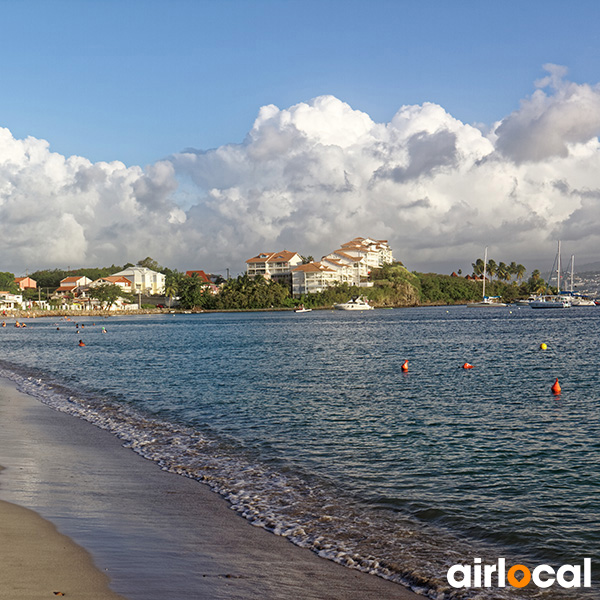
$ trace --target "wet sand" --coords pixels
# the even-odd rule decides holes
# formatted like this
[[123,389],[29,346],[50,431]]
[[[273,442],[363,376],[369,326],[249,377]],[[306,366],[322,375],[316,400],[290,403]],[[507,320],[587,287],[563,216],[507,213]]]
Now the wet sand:
[[[6,469],[0,473],[0,499],[31,509],[89,552],[98,570],[94,572],[101,585],[104,574],[109,577],[111,590],[131,600],[252,599],[260,600],[300,598],[304,600],[407,600],[423,598],[397,584],[335,564],[249,523],[232,511],[227,503],[203,484],[162,470],[155,464],[122,447],[117,437],[74,417],[53,410],[16,390],[10,382],[0,380],[0,462]],[[5,504],[0,511],[0,522],[10,524],[9,511],[19,512],[28,522],[22,545],[0,544],[0,560],[4,565],[10,559],[27,566],[27,545],[39,545],[44,553],[45,544],[39,542],[42,530],[52,531],[53,527],[33,513]],[[55,557],[78,580],[93,577],[80,575],[79,562],[90,557],[75,545],[76,559]],[[23,572],[7,570],[0,582],[3,591],[7,585],[18,586]],[[38,583],[52,595],[56,586],[49,578],[54,569],[49,569]],[[107,593],[85,596],[83,591],[69,594],[72,598],[118,598]],[[4,595],[0,591],[0,598],[32,598],[38,595]],[[54,532],[66,547],[70,541]]]
[[0,537],[2,541],[0,556],[2,567],[0,571],[0,600],[30,600],[34,598],[58,597],[62,596],[84,600],[123,600],[123,597],[112,592],[108,586],[109,578],[95,567],[89,554],[69,538],[59,533],[51,523],[41,518],[37,513],[10,503],[0,502]]

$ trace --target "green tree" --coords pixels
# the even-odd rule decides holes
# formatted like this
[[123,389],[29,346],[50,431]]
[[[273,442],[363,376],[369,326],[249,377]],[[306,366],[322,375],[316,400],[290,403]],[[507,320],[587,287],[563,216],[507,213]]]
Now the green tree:
[[516,265],[516,269],[515,274],[519,282],[521,282],[526,272],[526,268],[521,264],[520,263]]
[[110,309],[117,300],[125,294],[119,286],[112,284],[101,284],[101,285],[89,288],[89,297],[99,301],[105,307]]
[[207,290],[205,282],[200,279],[196,273],[194,273],[189,277],[185,276],[180,279],[178,285],[179,301],[181,306],[185,309],[191,309],[201,307],[203,307]]
[[7,272],[0,272],[0,290],[9,292],[14,293],[18,293],[19,289],[18,285],[15,282],[15,277],[13,273]]
[[496,275],[498,268],[498,266],[494,259],[490,259],[488,262],[487,267],[487,273],[489,273],[490,279],[494,279],[492,278]]
[[472,263],[473,271],[474,275],[479,276],[483,275],[484,267],[484,263],[483,259],[479,258],[478,258],[475,263]]
[[508,270],[508,266],[503,262],[499,262],[497,272],[498,279],[503,281],[507,281],[510,279],[510,275]]

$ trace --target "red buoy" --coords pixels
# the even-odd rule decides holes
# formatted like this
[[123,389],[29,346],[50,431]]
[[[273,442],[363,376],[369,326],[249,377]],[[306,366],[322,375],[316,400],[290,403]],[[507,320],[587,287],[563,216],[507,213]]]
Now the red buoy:
[[551,388],[552,392],[556,395],[559,395],[561,392],[561,386],[560,386],[558,378],[556,378],[554,383]]
[[464,369],[473,369],[474,367],[474,366],[467,362],[465,362],[462,367]]
[[408,360],[405,360],[401,367],[401,368],[403,372],[407,372],[408,370]]

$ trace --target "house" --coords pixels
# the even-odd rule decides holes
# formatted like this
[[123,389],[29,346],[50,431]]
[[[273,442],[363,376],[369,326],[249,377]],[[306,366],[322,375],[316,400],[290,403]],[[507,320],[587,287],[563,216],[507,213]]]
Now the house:
[[82,291],[88,287],[92,282],[92,280],[84,276],[71,276],[61,280],[59,288],[56,289],[54,295],[56,297],[64,296],[71,293],[74,297],[81,295]]
[[220,289],[211,279],[209,275],[202,270],[189,270],[185,272],[185,276],[188,277],[197,276],[200,281],[205,284],[209,288],[211,293],[214,295],[218,294]]
[[92,282],[89,287],[97,287],[101,285],[116,285],[121,288],[123,292],[130,293],[132,292],[132,284],[130,280],[125,277],[121,276],[108,276],[106,277],[102,277]]
[[211,283],[211,281],[208,275],[202,270],[189,270],[185,272],[186,277],[190,277],[194,275],[194,274],[202,281],[206,283]]
[[37,289],[37,282],[33,279],[29,277],[16,277],[15,282],[19,287],[20,290],[31,289]]
[[289,280],[291,272],[294,268],[302,263],[302,257],[297,253],[284,250],[280,252],[264,252],[246,261],[246,271],[248,276],[253,278],[260,274],[267,279],[282,280]]
[[23,300],[23,296],[20,294],[14,294],[10,292],[6,291],[0,291],[0,308],[5,309],[18,309],[22,308]]
[[146,267],[140,265],[136,265],[125,269],[112,275],[114,277],[124,277],[131,281],[133,294],[160,295],[164,294],[166,276],[162,273],[154,271]]

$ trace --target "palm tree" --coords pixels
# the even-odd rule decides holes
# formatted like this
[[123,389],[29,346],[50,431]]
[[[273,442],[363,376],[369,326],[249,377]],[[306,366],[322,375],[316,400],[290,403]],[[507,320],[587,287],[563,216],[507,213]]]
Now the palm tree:
[[474,275],[479,276],[483,275],[484,267],[484,261],[480,258],[478,258],[475,263],[472,263],[473,271]]
[[489,274],[491,280],[496,274],[498,269],[498,265],[497,264],[492,258],[488,262],[487,267],[487,271]]
[[510,275],[508,272],[508,267],[504,262],[500,262],[498,265],[497,273],[498,279],[504,280],[507,281],[510,279]]
[[171,308],[172,302],[173,297],[177,295],[177,289],[173,281],[172,281],[165,286],[165,296],[169,299],[168,306],[170,308]]
[[515,273],[519,283],[521,282],[526,272],[526,268],[521,264],[517,264]]
[[515,261],[512,261],[509,266],[508,268],[511,276],[516,276],[517,274],[517,265]]

